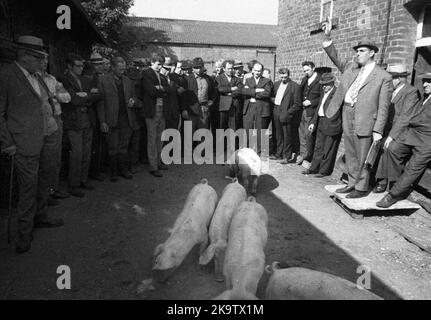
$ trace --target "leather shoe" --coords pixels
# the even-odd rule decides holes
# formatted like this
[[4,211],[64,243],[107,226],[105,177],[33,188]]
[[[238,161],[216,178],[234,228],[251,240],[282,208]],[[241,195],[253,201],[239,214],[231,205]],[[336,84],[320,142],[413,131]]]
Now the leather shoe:
[[51,195],[48,199],[48,206],[56,206],[60,205],[60,202],[56,199],[53,197]]
[[91,178],[91,179],[99,182],[103,182],[105,180],[103,176],[101,175],[103,174],[97,174],[89,177]]
[[65,199],[70,197],[70,194],[66,192],[58,190],[56,190],[50,195],[55,199]]
[[152,171],[149,173],[155,177],[158,177],[159,178],[163,177],[162,173],[160,171],[156,170],[157,171]]
[[123,171],[125,172],[121,172],[120,175],[120,176],[124,178],[124,179],[131,180],[133,179],[133,175],[128,171]]
[[71,188],[69,192],[72,196],[76,197],[80,197],[81,198],[85,196],[85,193],[81,190],[79,188],[73,187],[75,188]]
[[377,184],[373,191],[373,193],[382,193],[386,191],[387,185],[379,184]]
[[34,228],[52,228],[59,227],[64,225],[64,221],[62,219],[56,218],[51,218],[39,219],[35,218]]
[[338,193],[343,194],[349,193],[355,190],[354,187],[345,186],[345,187],[338,189],[334,192]]
[[400,197],[395,197],[389,193],[385,196],[385,197],[376,203],[377,207],[384,208],[388,208],[400,201],[404,199]]
[[28,235],[20,235],[18,241],[16,245],[16,253],[20,254],[23,253],[28,252],[31,248],[32,235],[30,234],[26,234]]
[[347,199],[356,199],[365,197],[369,194],[368,193],[367,191],[361,191],[355,190],[353,191],[346,196]]
[[309,175],[317,173],[314,171],[312,171],[308,169],[307,170],[300,172],[304,175]]
[[318,173],[313,177],[318,178],[322,178],[327,176],[329,176],[321,173]]
[[88,182],[81,182],[80,188],[81,187],[82,189],[91,190],[95,190],[94,186],[92,185],[87,181]]
[[159,170],[164,170],[164,171],[168,170],[168,166],[164,164],[160,164],[158,167]]

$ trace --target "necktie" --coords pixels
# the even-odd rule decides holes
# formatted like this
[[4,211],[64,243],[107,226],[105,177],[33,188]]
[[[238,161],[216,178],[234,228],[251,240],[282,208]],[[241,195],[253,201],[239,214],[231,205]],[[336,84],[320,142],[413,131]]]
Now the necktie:
[[350,94],[352,101],[355,101],[357,99],[362,82],[365,69],[366,68],[362,67],[357,77],[352,85],[350,90]]

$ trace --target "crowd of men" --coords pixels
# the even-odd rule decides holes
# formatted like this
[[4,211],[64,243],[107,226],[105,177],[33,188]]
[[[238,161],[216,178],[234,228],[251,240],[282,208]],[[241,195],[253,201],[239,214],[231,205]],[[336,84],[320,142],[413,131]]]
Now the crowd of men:
[[[109,61],[96,52],[91,55],[89,69],[80,55],[70,53],[66,59],[67,70],[56,78],[47,72],[48,56],[41,39],[31,36],[23,36],[17,41],[17,60],[0,70],[0,143],[2,153],[11,157],[16,169],[19,187],[18,213],[19,233],[16,251],[22,254],[30,249],[34,227],[55,227],[63,225],[63,220],[48,215],[47,207],[69,196],[84,197],[84,191],[94,189],[88,178],[104,181],[104,167],[108,167],[109,181],[116,182],[119,178],[130,179],[139,171],[143,162],[148,161],[150,174],[157,178],[163,178],[162,171],[169,169],[161,160],[162,134],[166,128],[181,129],[186,121],[191,121],[193,130],[202,129],[268,129],[272,124],[271,159],[282,164],[309,164],[303,174],[321,178],[332,174],[343,133],[348,184],[336,193],[346,193],[350,199],[365,197],[371,190],[378,193],[389,192],[377,205],[386,208],[405,198],[411,186],[424,172],[431,159],[431,74],[421,75],[425,94],[422,98],[417,89],[407,83],[408,71],[404,65],[391,65],[385,70],[376,64],[375,57],[379,48],[367,40],[356,45],[356,61],[341,61],[331,38],[331,26],[325,25],[323,48],[342,74],[338,81],[333,73],[318,73],[313,61],[302,62],[304,77],[300,84],[291,80],[289,68],[280,68],[279,80],[273,83],[268,69],[255,59],[248,64],[248,73],[240,60],[219,60],[212,76],[206,73],[204,61],[200,58],[178,61],[155,54],[148,61],[138,60],[130,70],[122,57],[115,57]],[[365,165],[369,151],[378,143],[383,143],[382,154],[376,166],[375,181],[370,181],[372,170]],[[68,190],[61,190],[59,182],[61,169],[67,173]],[[261,144],[258,140],[256,153],[261,154]]]

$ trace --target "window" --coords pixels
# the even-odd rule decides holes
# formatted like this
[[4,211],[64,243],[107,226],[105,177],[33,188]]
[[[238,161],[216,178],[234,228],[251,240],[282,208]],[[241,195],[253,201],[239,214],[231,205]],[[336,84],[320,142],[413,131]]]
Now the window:
[[425,6],[420,16],[418,25],[416,46],[418,47],[431,46],[431,6]]
[[323,22],[327,20],[328,19],[332,19],[333,17],[334,0],[321,0],[321,7],[320,22]]

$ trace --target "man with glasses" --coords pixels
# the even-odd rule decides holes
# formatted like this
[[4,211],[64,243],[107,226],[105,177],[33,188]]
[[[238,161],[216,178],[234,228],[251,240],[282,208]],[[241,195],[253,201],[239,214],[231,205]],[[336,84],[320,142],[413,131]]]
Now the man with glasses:
[[51,158],[55,156],[56,150],[55,146],[56,138],[52,139],[53,135],[58,129],[54,116],[53,107],[50,102],[50,97],[37,72],[41,71],[41,63],[47,56],[42,39],[31,36],[23,36],[18,39],[17,61],[0,69],[0,151],[12,157],[16,167],[19,188],[18,215],[18,241],[16,245],[16,253],[23,253],[30,250],[33,237],[33,228],[50,227],[57,227],[64,224],[63,220],[49,217],[47,212],[50,184]]
[[67,56],[66,62],[67,66],[67,70],[62,80],[64,86],[71,96],[71,102],[67,104],[63,104],[63,116],[64,128],[70,147],[68,181],[70,194],[76,197],[84,197],[84,192],[80,189],[93,190],[94,188],[88,181],[89,170],[91,158],[91,150],[93,134],[92,123],[91,125],[89,114],[93,101],[93,93],[85,90],[82,77],[81,77],[84,66],[84,59],[80,56],[72,53]]
[[408,160],[403,172],[388,194],[381,200],[377,202],[377,206],[383,208],[388,208],[407,197],[411,190],[411,185],[418,181],[431,162],[431,73],[427,73],[417,77],[422,80],[424,91],[424,95],[423,100],[416,104],[412,113],[402,113],[400,122],[406,124],[406,128],[396,140],[391,141],[388,147],[388,154],[389,166],[396,168],[404,164]]

